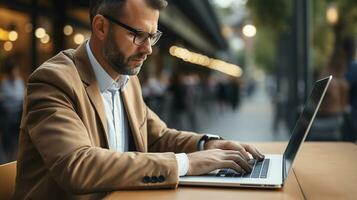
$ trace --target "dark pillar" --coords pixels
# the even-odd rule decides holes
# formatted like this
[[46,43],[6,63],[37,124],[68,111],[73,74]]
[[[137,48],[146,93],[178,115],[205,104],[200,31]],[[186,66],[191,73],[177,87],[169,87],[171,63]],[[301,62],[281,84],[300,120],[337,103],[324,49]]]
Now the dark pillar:
[[303,26],[304,32],[302,33],[303,35],[303,45],[304,43],[303,50],[303,55],[304,61],[303,59],[304,70],[303,74],[305,85],[304,97],[304,101],[307,99],[310,92],[312,88],[313,80],[313,71],[311,61],[311,53],[310,49],[312,48],[310,41],[311,41],[310,33],[311,29],[311,19],[310,21],[311,13],[311,2],[308,0],[303,0],[301,1],[303,9],[302,10],[302,14]]
[[305,102],[309,94],[311,88],[312,80],[312,71],[310,61],[310,49],[309,24],[310,8],[310,4],[308,0],[294,0],[294,5],[293,12],[294,10],[293,19],[292,35],[293,37],[293,65],[291,77],[292,84],[291,99],[291,104],[295,109],[292,113],[291,122],[295,122],[299,115],[301,111],[302,106]]
[[53,53],[54,55],[63,50],[64,48],[64,40],[63,27],[65,26],[66,18],[66,6],[67,0],[55,0],[53,6],[54,6],[53,11],[54,11],[52,27],[53,31]]
[[298,89],[297,93],[299,97],[299,104],[303,104],[305,101],[310,91],[312,82],[312,71],[310,61],[310,34],[309,36],[310,26],[309,18],[310,16],[310,2],[307,0],[295,0],[295,19],[296,41],[295,39],[296,47],[296,62],[298,81]]
[[37,18],[38,4],[37,0],[32,0],[31,3],[32,10],[31,11],[31,20],[32,28],[31,45],[31,57],[32,67],[32,71],[36,69],[37,67],[37,39],[35,36],[35,31],[37,27]]

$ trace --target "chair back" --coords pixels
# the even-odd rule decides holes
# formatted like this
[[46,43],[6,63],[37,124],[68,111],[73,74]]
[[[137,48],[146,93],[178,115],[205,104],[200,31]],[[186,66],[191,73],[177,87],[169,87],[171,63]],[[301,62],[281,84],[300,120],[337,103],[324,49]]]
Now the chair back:
[[17,162],[15,160],[14,162],[6,163],[7,164],[0,165],[0,199],[3,200],[7,200],[11,199],[15,189],[16,169]]

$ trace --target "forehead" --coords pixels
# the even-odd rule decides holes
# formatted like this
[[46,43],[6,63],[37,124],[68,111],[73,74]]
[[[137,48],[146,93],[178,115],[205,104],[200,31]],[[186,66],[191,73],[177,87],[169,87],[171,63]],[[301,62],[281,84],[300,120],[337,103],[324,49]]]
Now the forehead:
[[157,25],[159,17],[159,10],[151,8],[146,2],[145,0],[127,0],[122,10],[123,14],[120,20],[124,20],[126,24],[127,23],[139,29],[140,30],[148,32],[155,32],[157,29]]

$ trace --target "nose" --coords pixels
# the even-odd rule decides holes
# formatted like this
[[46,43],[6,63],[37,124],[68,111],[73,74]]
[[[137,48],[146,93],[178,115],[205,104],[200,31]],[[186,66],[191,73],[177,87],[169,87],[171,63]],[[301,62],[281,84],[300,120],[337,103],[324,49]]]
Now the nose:
[[151,55],[152,53],[152,47],[150,42],[150,38],[149,38],[146,40],[145,41],[140,47],[140,50],[141,52],[146,54],[147,55]]

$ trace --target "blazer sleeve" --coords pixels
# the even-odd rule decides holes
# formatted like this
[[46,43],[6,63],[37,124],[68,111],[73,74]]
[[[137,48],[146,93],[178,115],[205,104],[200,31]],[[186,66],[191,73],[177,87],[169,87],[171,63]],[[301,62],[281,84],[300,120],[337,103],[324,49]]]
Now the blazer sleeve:
[[198,150],[197,147],[199,141],[203,136],[203,134],[199,134],[191,132],[184,131],[180,131],[173,129],[167,128],[166,124],[152,111],[147,107],[147,125],[149,134],[148,143],[148,147],[150,152],[168,152],[183,153],[190,153]]
[[[111,151],[107,149],[95,146],[92,143],[86,128],[76,112],[76,102],[74,101],[76,93],[71,85],[76,84],[83,84],[80,82],[75,82],[72,75],[63,75],[51,67],[39,69],[30,77],[27,87],[27,93],[22,130],[29,135],[34,146],[39,153],[49,174],[61,188],[71,193],[84,194],[84,193],[107,192],[123,189],[176,188],[178,183],[178,171],[177,162],[174,153],[150,153],[130,152],[120,153]],[[179,138],[178,136],[174,137],[170,137],[164,136],[169,132],[165,129],[161,129],[165,131],[161,134],[162,141],[172,138]],[[150,120],[158,121],[159,120],[150,116]]]

